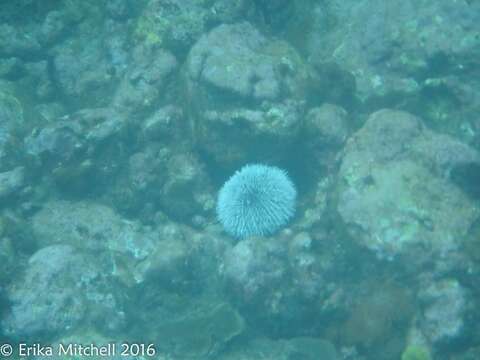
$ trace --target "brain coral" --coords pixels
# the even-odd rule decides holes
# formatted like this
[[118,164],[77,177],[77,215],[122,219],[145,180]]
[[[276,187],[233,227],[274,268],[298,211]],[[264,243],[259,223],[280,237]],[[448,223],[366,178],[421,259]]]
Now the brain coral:
[[288,222],[295,213],[296,188],[285,171],[276,167],[254,164],[249,164],[240,169],[224,184],[219,193],[216,211],[218,218],[228,233],[237,238],[241,239],[249,237],[271,234],[278,230]]

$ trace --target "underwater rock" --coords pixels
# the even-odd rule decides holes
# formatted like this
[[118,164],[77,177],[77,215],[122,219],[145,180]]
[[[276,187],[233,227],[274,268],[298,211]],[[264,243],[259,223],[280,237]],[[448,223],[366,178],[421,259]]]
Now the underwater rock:
[[443,345],[448,344],[456,340],[465,333],[467,327],[466,322],[468,315],[468,310],[472,308],[469,302],[468,290],[461,285],[456,279],[444,279],[432,283],[421,290],[418,295],[420,300],[423,305],[423,312],[420,319],[420,327],[424,336],[434,344],[443,343]]
[[87,147],[80,137],[83,130],[80,125],[70,121],[64,121],[60,120],[45,126],[41,129],[35,130],[28,136],[24,140],[25,149],[28,154],[33,156],[42,162],[54,162],[68,163],[73,160],[76,153],[81,149]]
[[149,45],[155,45],[165,47],[172,50],[176,53],[185,53],[189,49],[191,45],[205,30],[207,18],[209,14],[207,8],[203,6],[201,2],[190,0],[151,0],[146,5],[143,12],[136,20],[134,32],[134,38],[139,42],[144,42]]
[[126,130],[128,125],[122,115],[107,108],[100,108],[96,109],[83,109],[72,114],[60,118],[48,123],[44,127],[35,129],[23,140],[26,152],[37,167],[38,171],[44,174],[54,181],[63,190],[80,189],[85,192],[97,190],[111,179],[112,174],[117,168],[112,162],[112,157],[122,155],[122,137]]
[[27,76],[22,79],[22,83],[29,87],[38,99],[43,100],[53,97],[54,91],[54,85],[50,78],[48,67],[48,62],[44,60],[42,61],[29,63],[25,63],[24,69]]
[[236,347],[219,358],[222,360],[241,360],[245,359],[268,360],[337,360],[341,359],[333,344],[326,340],[320,338],[310,337],[296,337],[286,340],[282,339],[278,340],[274,340],[258,337],[245,344]]
[[248,22],[234,25],[222,25],[214,29],[209,33],[201,38],[193,47],[189,55],[187,64],[188,70],[188,80],[195,82],[204,82],[219,90],[224,90],[240,98],[249,98],[261,100],[277,100],[280,95],[280,83],[281,79],[276,76],[274,69],[275,59],[267,54],[256,54],[256,50],[268,46],[268,40]]
[[42,123],[51,123],[60,118],[65,114],[66,110],[64,105],[58,102],[50,102],[46,103],[41,103],[35,106],[33,110],[38,116]]
[[[134,197],[146,198],[150,197],[154,198],[158,196],[158,189],[162,187],[165,181],[166,163],[170,154],[168,150],[163,147],[160,148],[156,146],[147,146],[142,152],[138,152],[130,156],[128,163],[128,186],[136,196]],[[118,191],[125,191],[125,184],[122,184],[123,189],[118,189]],[[118,208],[124,208],[125,204],[118,204]]]
[[109,16],[116,20],[122,21],[129,18],[134,14],[135,6],[135,0],[111,0],[105,3],[105,8]]
[[286,43],[279,41],[270,41],[251,25],[246,22],[233,25],[220,25],[201,37],[192,48],[188,56],[184,75],[186,79],[186,94],[189,99],[192,127],[199,146],[222,165],[231,165],[236,162],[244,162],[248,154],[261,154],[266,158],[277,158],[286,152],[300,130],[304,104],[303,99],[306,76],[305,66],[296,51]]
[[169,89],[170,82],[174,80],[174,76],[178,67],[178,62],[174,55],[164,49],[160,49],[143,46],[138,46],[133,49],[131,63],[114,94],[112,106],[119,109],[125,114],[135,118],[143,112],[161,104],[168,102],[168,99],[175,96],[175,92]]
[[330,104],[324,104],[321,106],[310,109],[306,116],[305,129],[307,136],[312,138],[309,142],[313,147],[326,148],[335,148],[337,149],[343,145],[349,133],[349,128],[347,118],[348,114],[344,109],[338,106]]
[[[226,279],[234,284],[234,288],[241,291],[241,296],[244,301],[251,301],[256,297],[268,297],[266,289],[271,286],[280,288],[282,281],[285,277],[287,256],[287,249],[283,248],[278,239],[274,239],[270,240],[266,239],[261,241],[255,238],[250,238],[239,242],[225,254],[223,269]],[[270,260],[266,261],[267,257]]]
[[157,333],[160,339],[170,339],[174,347],[174,353],[185,356],[193,356],[196,358],[201,358],[208,355],[211,356],[216,353],[230,341],[244,331],[245,323],[243,319],[237,311],[227,303],[221,303],[208,309],[202,309],[198,313],[189,314],[181,318],[159,324]]
[[158,235],[159,240],[156,246],[142,263],[137,266],[137,270],[144,272],[145,283],[148,285],[169,289],[189,291],[193,289],[185,289],[189,281],[192,277],[192,270],[190,267],[194,251],[194,247],[187,239],[188,234],[183,231],[182,227],[172,223],[173,224],[165,224],[159,228]]
[[478,129],[473,129],[480,102],[477,89],[479,85],[477,73],[479,52],[476,26],[480,21],[480,3],[473,1],[465,1],[449,3],[433,2],[427,0],[385,2],[381,0],[368,0],[354,1],[333,0],[325,3],[321,2],[312,6],[312,24],[308,32],[302,31],[302,39],[306,44],[306,52],[315,63],[333,63],[354,77],[357,91],[352,95],[366,105],[367,109],[376,110],[379,106],[413,110],[433,128],[465,139],[478,138]]
[[298,337],[287,340],[287,353],[289,353],[288,359],[294,359],[299,358],[307,360],[313,360],[317,359],[328,360],[334,360],[338,359],[338,355],[333,344],[326,340],[321,339],[317,338],[307,337]]
[[39,37],[39,41],[45,46],[46,45],[52,44],[58,40],[66,31],[68,25],[65,20],[65,14],[62,12],[57,10],[53,10],[47,13],[42,24]]
[[[173,297],[178,296],[192,299],[223,290],[223,283],[218,272],[222,257],[228,247],[228,240],[217,234],[204,231],[199,231],[164,219],[158,222],[155,233],[158,237],[155,246],[144,260],[136,264],[133,275],[141,289],[140,296],[147,293],[162,298],[164,293],[171,293]],[[139,302],[147,302],[146,307],[150,304],[143,297]]]
[[35,35],[30,32],[29,34],[24,32],[24,29],[20,29],[8,24],[3,23],[0,27],[0,54],[2,57],[7,56],[18,56],[35,55],[41,52],[42,48]]
[[82,37],[85,31],[73,31],[82,21],[87,20],[89,27],[99,18],[91,15],[98,13],[103,5],[93,1],[85,1],[80,3],[55,1],[39,4],[32,1],[21,1],[4,1],[0,15],[1,28],[0,41],[0,55],[10,54],[27,59],[48,57],[49,47],[57,44],[59,40],[72,34],[76,34],[75,41]]
[[100,107],[107,106],[113,98],[117,86],[123,78],[126,70],[129,54],[126,50],[127,44],[127,31],[120,24],[105,22],[105,29],[97,29],[94,35],[86,31],[71,41],[65,41],[55,45],[52,51],[53,60],[50,71],[57,90],[68,100],[69,104],[75,108],[88,107]]
[[113,294],[109,292],[110,287],[103,276],[101,267],[89,256],[81,253],[68,245],[53,245],[40,250],[30,257],[25,273],[19,276],[18,280],[10,285],[7,290],[7,296],[11,306],[1,321],[4,335],[16,339],[43,340],[68,333],[87,321],[97,321],[101,323],[110,317],[122,318],[120,303],[117,303]]
[[188,291],[202,287],[206,288],[212,275],[216,273],[218,260],[223,254],[223,247],[218,245],[215,237],[203,235],[185,226],[179,225],[171,221],[165,216],[158,215],[157,226],[153,228],[141,224],[137,221],[125,219],[109,207],[101,204],[85,201],[72,202],[64,201],[48,201],[32,218],[33,235],[40,246],[46,246],[54,244],[67,244],[83,250],[93,251],[106,257],[110,267],[108,272],[124,284],[131,285],[141,283],[150,283],[156,287]]
[[0,78],[10,79],[14,79],[19,77],[20,74],[22,74],[22,68],[23,64],[21,60],[19,58],[15,57],[8,57],[6,58],[0,58]]
[[154,141],[162,141],[163,143],[167,142],[172,144],[187,140],[185,138],[185,126],[186,120],[184,116],[183,111],[181,108],[172,105],[168,105],[159,109],[144,121],[142,125],[142,133],[147,140]]
[[401,360],[431,360],[431,356],[428,347],[427,347],[423,345],[408,345],[403,351],[401,356]]
[[[22,125],[24,121],[24,110],[22,105],[20,101],[14,94],[9,91],[2,91],[0,94],[0,123],[1,127],[10,130],[18,129]],[[2,86],[7,86],[2,83]]]
[[[122,218],[109,207],[91,202],[83,201],[79,202],[57,201],[51,201],[46,203],[40,211],[34,215],[32,222],[33,232],[40,246],[46,246],[56,244],[68,244],[77,248],[105,252],[111,256],[114,263],[111,270],[112,274],[115,275],[128,282],[130,277],[136,277],[135,267],[138,261],[145,260],[156,246],[158,235],[134,221],[128,221]],[[123,279],[124,274],[127,278]]]
[[149,314],[143,325],[142,334],[148,332],[159,350],[180,359],[209,359],[215,357],[236,337],[242,334],[245,329],[245,322],[237,310],[227,303],[214,298],[205,297],[199,298],[171,296],[164,293],[161,306],[155,309],[155,314]]
[[[104,205],[86,201],[74,202],[56,200],[45,203],[41,210],[35,214],[32,220],[33,230],[40,246],[45,246],[55,244],[69,244],[78,248],[97,250],[109,248],[119,252],[127,252],[141,259],[148,253],[148,241],[144,240],[149,238],[148,233],[143,236],[135,235],[142,229],[139,223],[124,220],[110,208]],[[141,242],[145,246],[134,246],[137,241]]]
[[[8,227],[7,222],[4,218],[0,218],[0,282],[4,287],[15,273],[15,271],[18,267],[20,261],[14,248],[12,239],[8,236],[6,227]],[[4,301],[5,294],[0,286],[0,308],[7,309],[6,304],[3,308],[2,305],[7,301]]]
[[129,156],[128,163],[114,180],[113,184],[108,184],[109,198],[116,209],[122,212],[133,214],[141,214],[142,220],[148,221],[154,217],[158,207],[154,205],[159,197],[159,191],[166,180],[164,176],[166,167],[167,160],[171,153],[167,148],[159,144],[153,144],[149,143],[141,152],[137,152]]
[[3,200],[7,197],[17,192],[22,189],[25,184],[25,171],[24,167],[18,167],[10,171],[0,173],[0,199]]
[[18,144],[16,133],[24,124],[23,108],[19,100],[13,95],[7,92],[0,92],[0,171],[6,171],[18,166],[21,152],[21,148]]
[[209,12],[210,10],[208,25],[214,24],[227,23],[229,24],[234,23],[246,18],[250,18],[252,14],[255,4],[250,0],[215,0],[213,5],[210,7]]
[[[287,0],[256,0],[254,2],[257,9],[258,14],[261,15],[263,22],[270,27],[275,31],[280,31],[285,29],[285,25],[295,12],[295,7],[294,3]],[[305,3],[301,5],[303,6],[308,7],[312,4],[309,3]]]
[[325,61],[324,59],[313,56],[309,58],[309,76],[307,98],[308,102],[314,106],[321,106],[325,103],[329,103],[343,106],[349,109],[358,105],[356,97],[356,84],[354,75],[347,70],[343,68],[337,63]]
[[179,153],[171,155],[166,163],[165,175],[166,179],[160,191],[159,198],[159,202],[164,212],[176,219],[190,219],[195,215],[205,214],[213,211],[215,204],[212,188],[208,177],[203,165],[193,153]]
[[171,51],[183,59],[194,42],[207,30],[217,24],[224,22],[232,22],[239,19],[241,16],[246,14],[252,7],[251,0],[216,0],[207,2],[194,0],[149,0],[142,12],[135,21],[133,33],[133,38],[137,43],[141,43],[148,46],[162,47]]
[[242,308],[247,309],[244,314],[248,319],[280,336],[291,336],[296,334],[296,324],[304,330],[313,325],[312,312],[320,317],[326,300],[337,287],[331,285],[324,279],[323,274],[328,271],[330,264],[323,261],[322,257],[315,252],[312,240],[307,233],[303,233],[294,235],[281,233],[277,236],[268,238],[251,238],[243,240],[226,250],[220,269],[220,273],[224,278],[228,290],[236,303]]
[[[148,143],[142,152],[135,153],[130,157],[128,167],[128,175],[126,179],[119,179],[114,190],[115,202],[121,208],[131,211],[136,208],[145,208],[146,203],[155,203],[160,205],[164,213],[183,222],[191,222],[193,216],[204,216],[208,213],[214,211],[215,201],[211,184],[203,165],[193,153],[178,149],[174,151],[166,147],[163,141],[156,143]],[[127,204],[121,204],[122,198],[128,192],[134,201],[129,208]]]
[[415,309],[412,293],[404,284],[386,281],[380,279],[366,278],[356,286],[348,289],[349,304],[347,306],[348,315],[344,323],[334,325],[338,332],[338,340],[344,345],[368,348],[370,351],[383,353],[389,351],[396,355],[391,358],[398,358],[403,346],[390,346],[395,343],[402,344],[402,336],[413,318]]
[[[403,82],[414,82],[415,75],[427,70],[430,62],[434,62],[436,57],[446,56],[444,65],[448,66],[448,61],[457,57],[468,59],[475,55],[475,26],[480,20],[479,4],[466,2],[447,4],[425,0],[419,1],[406,1],[384,2],[380,0],[348,1],[336,1],[326,4],[319,4],[320,12],[328,14],[331,18],[335,18],[335,27],[324,22],[313,27],[314,31],[309,36],[309,54],[318,54],[326,60],[331,60],[346,68],[355,75],[360,97],[365,98],[385,95],[399,90],[395,85]],[[325,18],[319,16],[316,21],[321,22]]]
[[308,154],[309,160],[315,162],[315,167],[311,166],[311,171],[316,174],[318,179],[320,172],[325,179],[325,173],[334,173],[339,161],[338,153],[340,152],[350,132],[350,127],[348,121],[348,115],[345,109],[338,106],[330,104],[324,104],[319,107],[315,107],[309,110],[305,117],[304,134],[305,140],[303,141],[306,147],[305,153]]
[[410,254],[410,266],[430,260],[433,254],[448,258],[448,252],[458,250],[460,244],[459,240],[466,234],[471,225],[478,217],[478,210],[473,201],[448,178],[449,171],[455,166],[464,162],[480,162],[480,157],[476,151],[461,143],[445,135],[438,135],[425,128],[419,119],[408,113],[390,110],[381,110],[372,114],[362,128],[347,141],[340,169],[338,210],[352,237],[381,258],[391,258],[400,254]]

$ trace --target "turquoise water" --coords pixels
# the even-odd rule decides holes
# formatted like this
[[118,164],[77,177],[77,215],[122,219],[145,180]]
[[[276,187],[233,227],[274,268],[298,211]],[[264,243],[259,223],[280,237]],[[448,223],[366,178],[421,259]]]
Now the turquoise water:
[[0,357],[5,358],[97,358],[263,360],[377,360],[479,359],[480,353],[478,318],[480,244],[479,239],[480,117],[479,34],[480,5],[477,1],[283,0],[4,0],[0,7]]

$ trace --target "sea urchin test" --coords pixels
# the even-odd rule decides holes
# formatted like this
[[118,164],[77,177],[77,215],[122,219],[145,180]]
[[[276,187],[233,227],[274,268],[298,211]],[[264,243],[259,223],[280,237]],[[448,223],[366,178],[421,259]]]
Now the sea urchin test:
[[285,171],[276,167],[257,164],[250,164],[241,168],[224,184],[219,193],[216,210],[218,219],[222,224],[226,232],[235,237],[241,239],[253,236],[261,236],[271,234],[285,226],[295,213],[296,191],[295,187]]

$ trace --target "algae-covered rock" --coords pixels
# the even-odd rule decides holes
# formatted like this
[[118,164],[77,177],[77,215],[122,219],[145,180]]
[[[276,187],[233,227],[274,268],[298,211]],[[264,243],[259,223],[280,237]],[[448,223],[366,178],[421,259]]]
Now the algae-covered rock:
[[181,1],[175,0],[162,1],[156,0],[150,0],[142,13],[136,20],[133,35],[134,39],[138,42],[144,42],[149,45],[156,45],[173,48],[175,50],[184,52],[201,34],[204,30],[208,14],[207,9],[203,7],[202,1],[194,0]]
[[0,173],[0,199],[3,199],[14,194],[18,191],[24,186],[25,182],[25,169],[22,167],[18,167],[10,171]]
[[205,213],[214,209],[215,200],[212,196],[211,185],[203,164],[194,156],[190,154],[174,154],[167,160],[164,176],[166,176],[166,180],[161,189],[159,201],[162,207],[164,212],[177,219],[191,218],[195,214]]
[[24,111],[22,105],[19,100],[11,93],[2,91],[0,94],[0,123],[4,126],[6,126],[11,129],[18,128],[23,122],[23,113]]
[[[207,246],[214,245],[212,239],[201,238],[200,233],[194,233],[186,227],[174,223],[167,219],[160,220],[157,229],[146,226],[135,220],[127,220],[108,206],[97,203],[85,201],[70,202],[66,201],[49,201],[32,217],[32,227],[35,238],[40,246],[44,246],[56,244],[68,244],[77,248],[94,251],[107,259],[109,273],[124,283],[130,285],[144,282],[147,278],[156,286],[160,285],[169,288],[197,287],[207,281],[203,276],[208,276],[203,272],[201,263],[206,262],[207,268],[217,260],[209,258],[203,259],[200,254]],[[194,284],[187,286],[188,281],[192,281],[192,276],[196,279]]]
[[304,104],[302,100],[305,92],[306,70],[301,58],[291,46],[281,41],[270,41],[249,23],[244,22],[232,25],[220,25],[201,37],[191,49],[187,58],[185,70],[185,88],[192,114],[191,124],[199,144],[207,153],[224,165],[243,159],[250,153],[262,154],[276,158],[285,151],[295,138],[300,128]]
[[327,150],[327,148],[331,147],[335,149],[343,145],[349,133],[349,128],[347,118],[347,112],[342,108],[338,106],[330,104],[323,104],[322,106],[310,109],[306,116],[305,125],[305,130],[309,138],[309,144],[315,148],[322,148],[322,150]]
[[234,348],[233,351],[228,352],[220,356],[220,360],[242,360],[246,359],[267,360],[337,360],[341,358],[337,352],[333,344],[326,340],[320,338],[310,337],[299,337],[283,340],[273,340],[265,338],[258,337],[244,344],[239,344],[238,349]]
[[41,47],[37,38],[31,33],[25,36],[24,29],[20,29],[10,24],[3,23],[0,27],[0,34],[1,32],[0,41],[0,55],[5,56],[14,56],[21,55],[32,54],[40,52]]
[[6,228],[6,221],[4,217],[0,217],[0,283],[5,284],[11,279],[17,267],[18,260],[11,239],[5,236]]
[[171,82],[175,80],[176,70],[178,66],[178,62],[174,55],[162,48],[143,46],[138,46],[133,49],[132,54],[131,65],[114,93],[113,102],[113,107],[121,109],[122,113],[127,114],[135,118],[143,111],[152,109],[160,100],[163,104],[166,100],[175,96],[175,92],[166,86]]
[[160,141],[164,143],[172,143],[184,141],[186,120],[182,109],[178,107],[170,105],[168,105],[159,109],[149,117],[145,119],[144,123],[142,125],[142,133],[147,140]]
[[431,358],[430,352],[427,347],[418,345],[410,345],[405,348],[405,349],[403,353],[402,352],[401,360],[430,360]]
[[85,192],[98,191],[100,186],[111,182],[112,172],[116,172],[119,166],[112,166],[113,157],[121,154],[124,149],[122,139],[127,129],[127,125],[123,114],[117,112],[110,108],[97,108],[95,109],[84,109],[54,120],[33,130],[24,140],[24,146],[32,164],[37,164],[37,171],[47,175],[50,179],[55,181],[57,186],[64,191]]
[[19,153],[20,149],[16,139],[16,133],[24,124],[23,106],[15,96],[9,92],[0,92],[0,171],[5,170],[10,170],[14,167],[18,166]]
[[397,358],[402,350],[402,346],[394,345],[402,343],[402,335],[410,323],[414,315],[415,308],[412,293],[402,284],[389,283],[378,279],[366,278],[355,288],[349,289],[349,295],[352,302],[348,307],[348,315],[345,321],[339,325],[335,324],[342,343],[351,346],[364,347],[380,353],[389,348],[389,352]]
[[212,23],[227,22],[231,22],[242,16],[250,7],[250,1],[246,0],[216,0],[212,1],[196,0],[149,0],[141,13],[136,19],[133,29],[133,39],[138,43],[143,43],[150,46],[160,46],[172,50],[174,53],[184,55],[195,41],[210,27]]
[[62,45],[61,49],[55,57],[53,63],[54,76],[59,88],[65,96],[67,96],[76,102],[82,100],[86,103],[104,106],[108,104],[112,96],[112,91],[118,80],[109,70],[108,55],[103,46],[101,39],[91,39],[79,41],[82,38],[77,38],[75,43],[70,43]]
[[297,337],[299,338],[294,338],[288,341],[288,345],[287,347],[290,351],[289,360],[299,359],[312,360],[318,359],[327,360],[334,360],[338,359],[337,353],[333,344],[325,340],[316,338],[306,337]]
[[227,303],[219,303],[207,306],[203,306],[197,309],[193,308],[189,310],[184,314],[177,316],[172,314],[171,318],[157,324],[155,328],[155,335],[161,348],[174,355],[183,358],[205,359],[215,354],[234,338],[242,333],[245,327],[244,320],[232,306]]
[[156,246],[157,236],[154,232],[142,226],[137,222],[124,219],[112,209],[104,205],[83,201],[79,202],[57,201],[51,201],[46,203],[40,211],[34,215],[32,222],[33,232],[40,246],[44,246],[56,244],[68,244],[80,249],[92,250],[107,254],[111,265],[111,274],[117,276],[123,281],[128,283],[138,276],[137,281],[142,280],[142,275],[137,273],[135,269],[138,262],[146,259]]
[[471,313],[472,308],[471,303],[471,296],[469,290],[462,286],[457,279],[448,278],[433,282],[425,286],[419,293],[420,300],[424,305],[424,310],[419,323],[425,337],[433,343],[438,345],[440,343],[447,344],[453,340],[457,340],[468,332],[467,325],[468,318]]
[[[380,0],[334,0],[314,3],[308,13],[313,14],[309,31],[305,31],[302,24],[301,33],[307,52],[315,63],[326,64],[331,63],[347,72],[354,80],[356,88],[353,94],[356,99],[364,100],[367,107],[390,106],[402,109],[412,109],[434,128],[467,139],[474,135],[478,140],[478,110],[480,102],[478,91],[477,61],[480,49],[478,45],[479,30],[476,25],[480,20],[480,4],[476,1],[433,2],[428,0],[386,1]],[[335,93],[342,78],[334,75],[331,90]],[[319,76],[318,83],[329,82],[328,72]],[[330,88],[322,87],[325,92],[330,92]]]
[[479,21],[479,3],[465,1],[450,3],[431,2],[427,0],[384,2],[380,0],[346,1],[335,0],[326,4],[320,3],[313,10],[319,13],[311,33],[307,35],[309,52],[320,54],[325,59],[332,60],[351,71],[355,76],[361,98],[386,94],[400,89],[395,87],[403,82],[414,81],[414,75],[427,69],[436,56],[445,56],[443,66],[447,67],[448,58],[453,61],[459,58],[472,56],[478,52],[478,46],[474,46],[478,30],[473,25]]
[[[149,213],[153,212],[152,204],[159,204],[164,213],[179,221],[190,222],[195,215],[202,216],[213,210],[215,201],[212,195],[212,187],[204,165],[193,153],[182,150],[173,151],[168,147],[163,145],[164,141],[160,143],[148,143],[143,150],[132,155],[128,162],[128,175],[118,180],[114,189],[115,203],[119,209],[135,210],[134,207],[147,208],[147,204],[150,204]],[[123,200],[126,195],[132,200],[131,202]]]
[[40,340],[51,339],[60,335],[66,335],[87,321],[94,321],[104,325],[99,327],[112,331],[118,329],[124,319],[124,314],[112,290],[111,284],[103,272],[102,265],[93,261],[93,257],[68,245],[53,245],[44,248],[35,253],[30,257],[26,270],[7,289],[7,299],[11,305],[2,320],[1,325],[4,334],[15,339],[30,339]]
[[[307,150],[305,152],[317,166],[309,166],[312,172],[318,174],[320,173],[325,174],[325,169],[332,169],[338,165],[339,159],[338,153],[340,152],[350,132],[348,120],[348,115],[345,109],[335,105],[326,103],[319,107],[315,107],[309,110],[305,117],[304,124],[304,142]],[[325,176],[323,181],[327,181]],[[327,170],[328,174],[332,171]]]
[[320,317],[325,309],[329,307],[335,307],[335,301],[328,300],[336,289],[336,285],[329,283],[323,275],[335,267],[328,259],[328,255],[321,253],[312,237],[306,232],[296,234],[286,231],[274,237],[266,238],[254,237],[240,241],[231,248],[225,251],[220,268],[231,298],[240,307],[245,310],[244,315],[250,322],[255,323],[257,327],[280,336],[293,336],[299,333],[297,329],[302,328],[305,332],[309,327],[314,327],[317,320],[312,316],[313,312]]
[[387,110],[381,110],[371,115],[363,127],[346,144],[340,170],[339,197],[338,210],[353,237],[363,245],[373,251],[380,257],[391,257],[403,253],[411,253],[413,264],[432,253],[444,253],[458,249],[461,239],[479,215],[477,207],[470,197],[450,180],[449,175],[452,169],[460,164],[480,162],[480,158],[477,152],[467,146],[445,135],[438,135],[423,127],[419,119],[407,113]]

